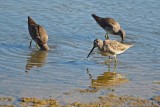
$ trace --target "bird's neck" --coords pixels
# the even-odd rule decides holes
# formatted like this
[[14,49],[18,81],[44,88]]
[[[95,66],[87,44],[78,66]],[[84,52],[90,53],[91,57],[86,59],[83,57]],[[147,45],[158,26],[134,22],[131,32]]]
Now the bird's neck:
[[47,44],[41,44],[37,45],[39,46],[41,50],[49,50],[49,48]]
[[44,50],[49,50],[49,48],[47,44],[44,44],[43,46]]

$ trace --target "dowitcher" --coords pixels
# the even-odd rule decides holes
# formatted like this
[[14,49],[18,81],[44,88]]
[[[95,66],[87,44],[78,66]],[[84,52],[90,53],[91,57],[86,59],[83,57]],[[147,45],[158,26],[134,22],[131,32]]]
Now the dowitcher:
[[[44,27],[43,27],[35,22],[32,18],[28,16],[28,27],[29,33],[31,37],[36,43],[41,50],[49,50],[49,48],[47,44],[48,38],[47,32],[45,31]],[[30,47],[31,47],[32,41],[31,39],[30,43]]]
[[[103,41],[99,39],[95,39],[93,43],[93,47],[89,53],[87,57],[88,58],[94,49],[94,48],[98,47],[98,49],[102,55],[107,56],[114,56],[115,66],[116,69],[117,60],[116,55],[119,54],[123,53],[125,51],[129,48],[133,46],[134,45],[124,44],[119,42],[115,40],[108,40],[110,39],[106,40]],[[115,69],[114,70],[115,72]]]
[[121,38],[123,43],[125,36],[125,31],[121,28],[119,23],[113,19],[111,18],[102,18],[94,14],[92,14],[92,16],[99,25],[106,31],[106,36],[105,34],[106,39],[109,39],[108,33],[111,34],[115,35],[119,35]]

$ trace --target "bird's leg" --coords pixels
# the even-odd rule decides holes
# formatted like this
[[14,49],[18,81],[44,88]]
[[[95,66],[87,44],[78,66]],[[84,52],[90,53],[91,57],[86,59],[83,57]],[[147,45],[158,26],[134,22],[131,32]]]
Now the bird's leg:
[[111,56],[108,57],[109,61],[113,60],[111,58]]
[[29,48],[31,48],[32,41],[31,39]]
[[110,64],[108,64],[108,72],[110,72]]
[[117,60],[116,55],[114,55],[115,59],[114,68],[114,74],[116,72],[117,64]]
[[106,40],[110,39],[109,38],[108,34],[107,32],[105,36]]

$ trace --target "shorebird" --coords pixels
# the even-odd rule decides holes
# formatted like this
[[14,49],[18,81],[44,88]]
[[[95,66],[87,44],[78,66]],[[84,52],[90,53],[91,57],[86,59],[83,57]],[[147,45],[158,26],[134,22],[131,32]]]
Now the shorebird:
[[115,35],[119,35],[121,37],[122,41],[122,43],[123,43],[125,35],[125,31],[121,28],[119,23],[113,19],[111,18],[102,18],[94,14],[92,14],[92,16],[95,20],[106,32],[105,38],[108,39],[109,39],[108,33],[111,34]]
[[87,57],[88,58],[94,49],[94,48],[98,47],[98,49],[101,53],[102,55],[107,56],[114,56],[115,65],[114,63],[115,67],[114,72],[115,72],[117,61],[116,55],[120,54],[124,52],[129,48],[133,46],[134,45],[124,44],[119,42],[115,40],[108,40],[110,39],[106,40],[103,41],[99,39],[95,39],[93,42],[93,47],[89,53]]
[[[28,16],[28,27],[29,33],[31,37],[36,43],[41,50],[49,50],[49,48],[47,44],[48,38],[47,32],[45,30],[43,26],[42,28],[42,26],[37,24],[32,18]],[[32,41],[31,39],[30,44],[29,48],[30,46],[31,48]]]

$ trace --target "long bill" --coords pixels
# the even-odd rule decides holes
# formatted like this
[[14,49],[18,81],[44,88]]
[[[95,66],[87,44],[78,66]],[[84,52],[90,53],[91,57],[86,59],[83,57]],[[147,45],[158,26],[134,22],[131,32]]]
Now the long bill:
[[89,53],[87,57],[88,58],[94,49],[95,47],[94,45],[93,47]]

